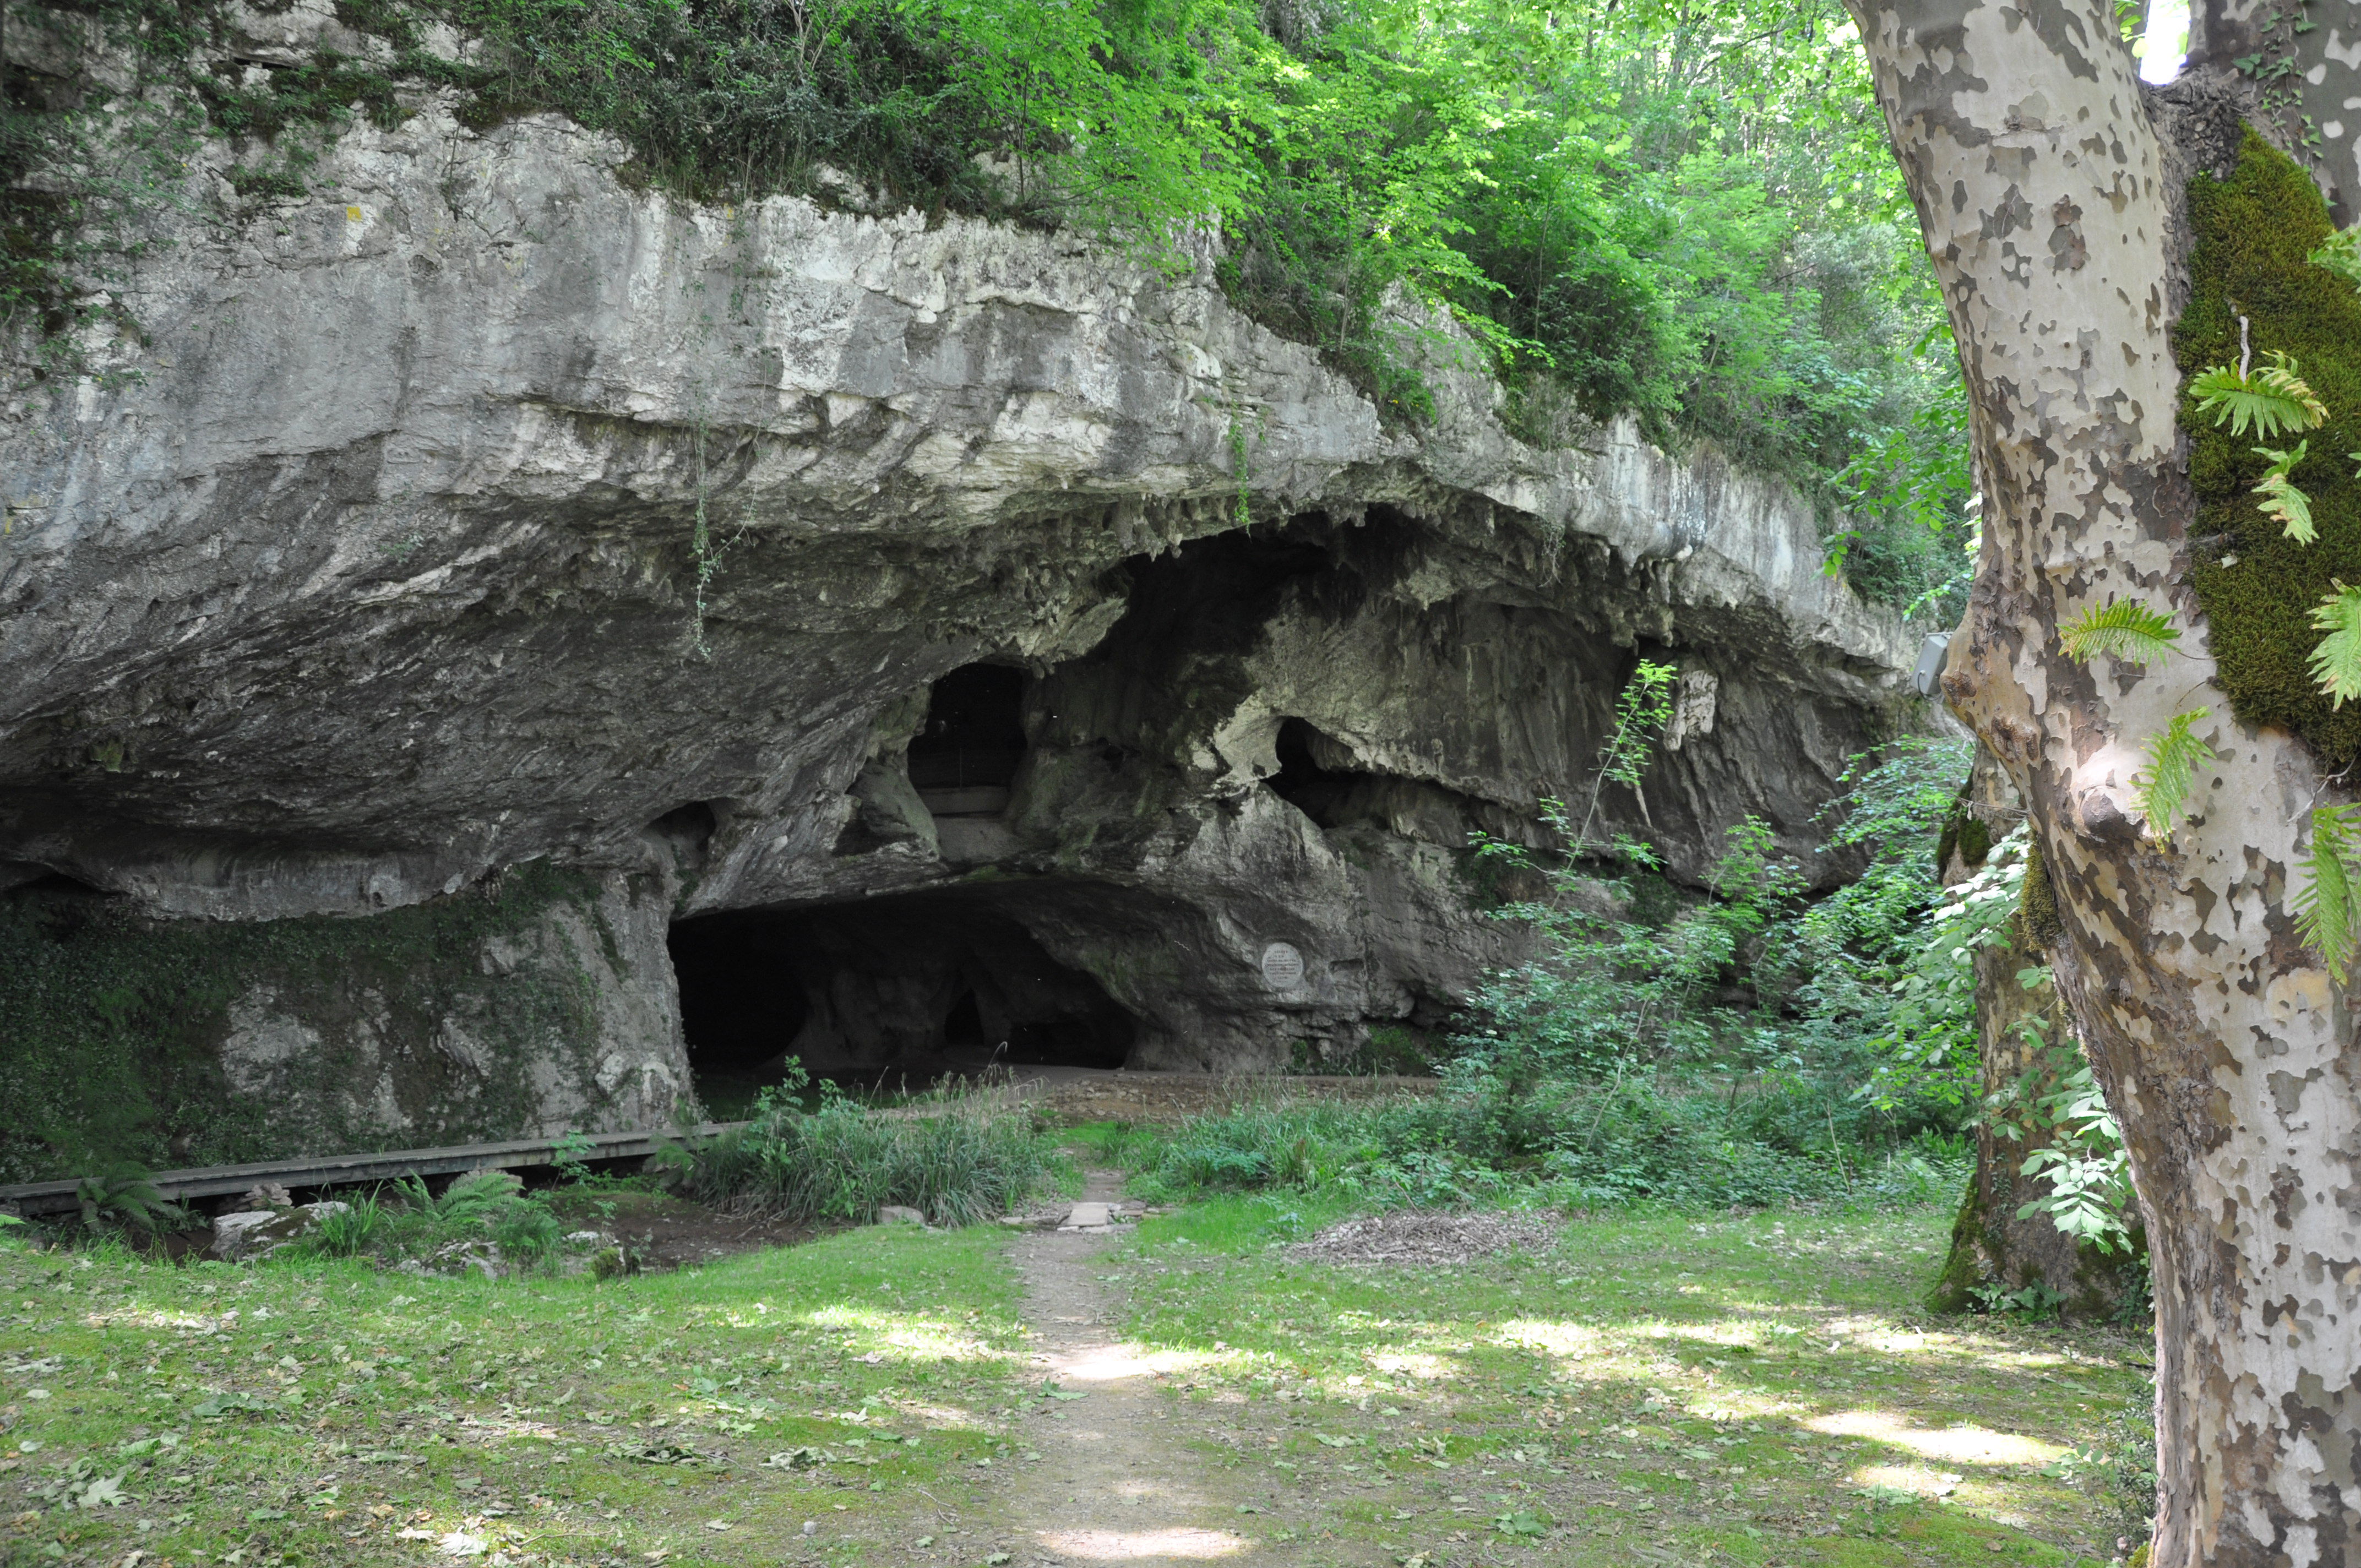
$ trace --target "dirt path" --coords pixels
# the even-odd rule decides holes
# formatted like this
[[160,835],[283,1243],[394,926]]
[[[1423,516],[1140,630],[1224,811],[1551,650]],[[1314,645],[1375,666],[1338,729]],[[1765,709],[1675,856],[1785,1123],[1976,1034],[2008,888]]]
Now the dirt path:
[[[1007,1536],[1020,1545],[1020,1562],[1198,1564],[1213,1561],[1268,1560],[1247,1533],[1201,1456],[1191,1451],[1154,1384],[1153,1374],[1115,1334],[1121,1304],[1097,1277],[1119,1234],[1033,1232],[1016,1240],[1013,1257],[1027,1284],[1027,1321],[1039,1332],[1036,1381],[1085,1398],[1047,1400],[1048,1409],[1026,1420],[1041,1460],[1027,1468],[1008,1503]],[[1090,1171],[1083,1201],[1112,1201],[1120,1196],[1121,1177],[1113,1172]]]

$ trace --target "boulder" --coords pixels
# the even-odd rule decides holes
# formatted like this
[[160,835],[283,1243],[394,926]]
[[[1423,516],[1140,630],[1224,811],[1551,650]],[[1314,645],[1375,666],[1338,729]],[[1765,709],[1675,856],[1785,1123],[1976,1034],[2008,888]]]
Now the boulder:
[[256,1209],[216,1216],[213,1223],[213,1240],[208,1249],[210,1256],[225,1262],[252,1262],[266,1257],[310,1234],[326,1214],[348,1212],[349,1204],[327,1200],[285,1210]]

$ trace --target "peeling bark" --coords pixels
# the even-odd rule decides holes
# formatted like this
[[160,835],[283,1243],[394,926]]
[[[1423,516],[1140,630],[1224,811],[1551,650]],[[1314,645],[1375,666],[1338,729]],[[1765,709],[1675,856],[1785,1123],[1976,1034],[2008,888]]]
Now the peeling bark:
[[[1884,111],[1948,302],[1972,402],[1971,431],[1987,507],[1978,579],[1945,676],[1945,693],[2022,790],[2063,924],[2048,956],[2124,1129],[2147,1218],[2157,1299],[2160,1494],[2154,1563],[2315,1566],[2361,1558],[2361,1099],[2344,987],[2296,938],[2291,913],[2302,817],[2324,783],[2301,742],[2232,719],[2185,577],[2191,497],[2180,461],[2170,343],[2180,187],[2104,4],[1853,1]],[[2162,843],[2140,825],[2131,797],[2144,742],[2178,712],[2211,705],[2199,731],[2220,753],[2191,796],[2199,815]],[[2151,669],[2066,658],[2056,629],[2088,607],[2120,596],[2173,614],[2188,652]]]

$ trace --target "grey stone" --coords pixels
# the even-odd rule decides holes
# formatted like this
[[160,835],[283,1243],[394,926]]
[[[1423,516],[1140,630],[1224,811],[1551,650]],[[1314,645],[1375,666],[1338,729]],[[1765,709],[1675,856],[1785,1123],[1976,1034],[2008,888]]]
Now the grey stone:
[[880,1207],[877,1213],[877,1223],[881,1224],[912,1224],[923,1226],[927,1223],[924,1214],[917,1209],[904,1206],[888,1205]]
[[310,1234],[327,1214],[348,1212],[349,1204],[329,1200],[281,1210],[255,1210],[215,1216],[213,1224],[214,1238],[208,1248],[210,1255],[224,1262],[251,1262],[266,1257]]

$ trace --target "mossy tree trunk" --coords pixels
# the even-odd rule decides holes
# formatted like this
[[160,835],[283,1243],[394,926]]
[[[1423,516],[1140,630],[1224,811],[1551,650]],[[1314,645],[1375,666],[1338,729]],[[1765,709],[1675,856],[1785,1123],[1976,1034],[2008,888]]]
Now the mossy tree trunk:
[[[2059,922],[2046,954],[2119,1120],[2147,1213],[2157,1304],[2160,1478],[2155,1564],[2313,1568],[2361,1553],[2361,1223],[2354,1194],[2361,1115],[2345,985],[2293,934],[2301,823],[2315,800],[2338,798],[2305,745],[2285,729],[2234,722],[2188,582],[2192,491],[2183,466],[2173,343],[2181,191],[2108,4],[1853,0],[1884,112],[1947,301],[1971,399],[1972,437],[1985,505],[1979,576],[1945,676],[1945,693],[2022,791]],[[2197,770],[2194,816],[2166,842],[2142,825],[2132,800],[2146,741],[2179,713],[2211,704],[2216,761]],[[2109,598],[2129,598],[2175,618],[2186,652],[2154,669],[2065,656],[2059,627]]]
[[[2029,1157],[2056,1140],[2037,1126],[2012,1137],[1988,1115],[1975,1128],[1977,1163],[1953,1233],[1951,1253],[1928,1304],[1939,1310],[1962,1310],[1980,1305],[1979,1288],[2015,1294],[2038,1288],[2063,1317],[2088,1318],[2114,1316],[2132,1284],[2129,1253],[2110,1256],[2059,1230],[2045,1212],[2020,1216],[2020,1208],[2048,1191],[2046,1180],[2021,1174]],[[2028,987],[2018,977],[2044,962],[2041,953],[2019,938],[1976,954],[1977,1022],[1982,1082],[1990,1093],[2027,1083],[2026,1095],[2037,1095],[2055,1084],[2055,1060],[2048,1047],[2024,1033],[2029,1022],[2048,1040],[2059,1039],[2069,1026],[2057,990],[2048,982]]]
[[[2038,1288],[2063,1316],[2112,1316],[2133,1284],[2132,1254],[2105,1255],[2058,1229],[2045,1212],[2020,1217],[2018,1210],[2048,1190],[2047,1181],[2022,1174],[2029,1157],[2056,1141],[2055,1133],[2013,1112],[1981,1117],[1975,1131],[1976,1164],[1953,1231],[1951,1249],[1928,1304],[1939,1311],[1967,1310],[1980,1304],[1980,1289],[2016,1294]],[[2046,964],[2044,950],[2054,931],[2046,918],[2036,928],[2023,909],[2010,925],[2011,940],[1979,951],[1974,961],[1980,1081],[1988,1098],[2015,1091],[2020,1103],[2055,1090],[2060,1060],[2055,1046],[2070,1037],[2071,1027],[2054,983],[2026,984],[2022,977]],[[1944,839],[1943,874],[1946,884],[1963,882],[1982,867],[1991,847],[2015,831],[2026,814],[2015,790],[1987,748],[1979,747],[1969,784]]]

